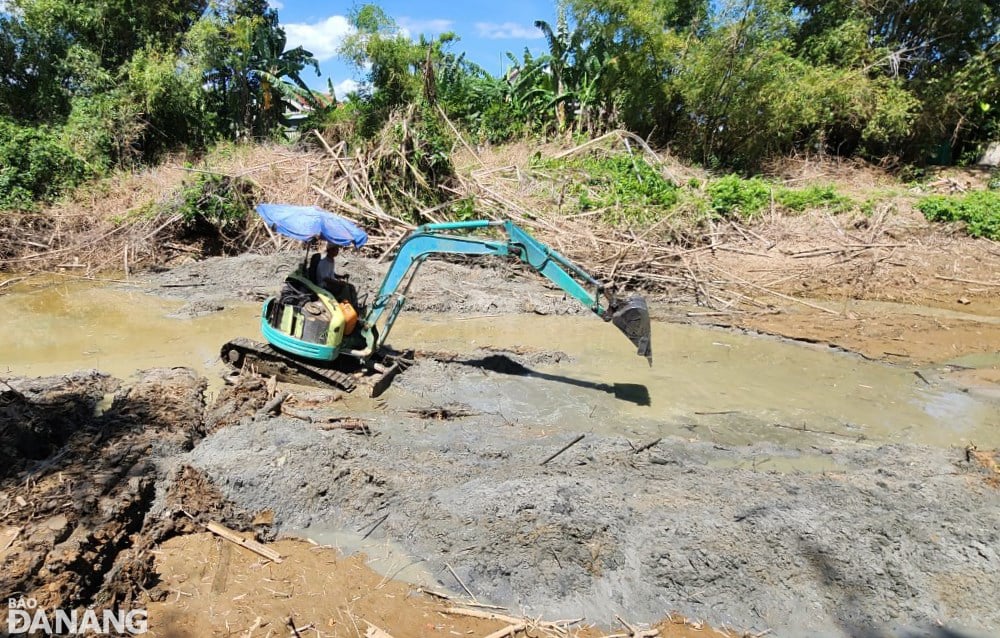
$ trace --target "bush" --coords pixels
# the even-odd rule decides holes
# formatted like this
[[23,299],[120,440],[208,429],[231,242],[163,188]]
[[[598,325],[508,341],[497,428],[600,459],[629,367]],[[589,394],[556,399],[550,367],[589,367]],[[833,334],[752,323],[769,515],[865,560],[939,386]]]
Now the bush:
[[995,241],[1000,240],[1000,193],[993,191],[978,191],[962,196],[931,195],[923,198],[917,203],[917,207],[928,220],[942,222],[963,222],[967,233],[973,237],[984,237]]
[[18,125],[0,118],[0,209],[32,209],[36,202],[49,202],[77,185],[88,176],[83,162],[46,129]]
[[250,214],[253,203],[254,194],[252,185],[244,180],[216,174],[201,174],[193,183],[185,186],[180,193],[180,203],[177,209],[186,225],[194,227],[207,222],[222,231],[240,227]]

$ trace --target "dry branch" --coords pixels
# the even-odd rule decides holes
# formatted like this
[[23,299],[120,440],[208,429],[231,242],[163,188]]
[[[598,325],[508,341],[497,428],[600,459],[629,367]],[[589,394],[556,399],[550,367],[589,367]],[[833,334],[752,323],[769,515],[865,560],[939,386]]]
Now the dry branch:
[[279,553],[256,541],[244,538],[236,532],[218,523],[210,522],[204,525],[209,531],[223,538],[255,553],[276,563],[280,563],[284,560]]

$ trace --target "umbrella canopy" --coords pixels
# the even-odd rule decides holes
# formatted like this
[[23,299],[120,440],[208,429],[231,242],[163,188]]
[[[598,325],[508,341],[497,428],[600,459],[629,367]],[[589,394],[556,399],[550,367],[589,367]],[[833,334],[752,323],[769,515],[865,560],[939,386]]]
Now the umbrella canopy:
[[361,247],[367,242],[368,234],[351,221],[345,218],[313,206],[302,206],[278,204],[257,204],[256,210],[271,229],[287,237],[303,241],[321,237],[328,242],[344,247],[352,246]]

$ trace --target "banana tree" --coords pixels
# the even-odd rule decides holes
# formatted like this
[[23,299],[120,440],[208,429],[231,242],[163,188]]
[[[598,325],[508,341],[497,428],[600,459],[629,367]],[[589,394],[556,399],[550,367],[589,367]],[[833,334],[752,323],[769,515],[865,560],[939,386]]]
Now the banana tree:
[[547,42],[549,52],[547,58],[547,73],[549,77],[549,90],[551,94],[550,105],[555,107],[557,129],[561,131],[565,129],[567,119],[565,106],[567,99],[566,83],[568,71],[576,58],[584,39],[584,32],[578,28],[570,31],[564,12],[560,10],[557,20],[555,31],[547,21],[540,20],[534,21],[534,26],[542,32]]

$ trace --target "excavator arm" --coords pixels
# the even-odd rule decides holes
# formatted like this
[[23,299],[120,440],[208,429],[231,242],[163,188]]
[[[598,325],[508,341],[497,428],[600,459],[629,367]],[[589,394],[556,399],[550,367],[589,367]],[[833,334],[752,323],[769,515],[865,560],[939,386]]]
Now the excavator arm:
[[[407,292],[421,264],[430,256],[436,254],[491,255],[516,258],[547,278],[598,316],[619,328],[637,348],[637,353],[652,362],[648,308],[644,299],[638,296],[621,301],[600,282],[581,268],[510,221],[498,222],[483,220],[422,225],[413,230],[402,240],[388,272],[365,318],[365,323],[371,331],[364,350],[348,352],[355,357],[368,358],[374,354],[384,342],[405,302]],[[488,227],[501,230],[506,237],[505,241],[470,235],[450,234],[456,231],[471,231]]]

